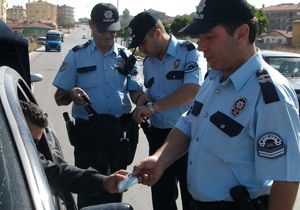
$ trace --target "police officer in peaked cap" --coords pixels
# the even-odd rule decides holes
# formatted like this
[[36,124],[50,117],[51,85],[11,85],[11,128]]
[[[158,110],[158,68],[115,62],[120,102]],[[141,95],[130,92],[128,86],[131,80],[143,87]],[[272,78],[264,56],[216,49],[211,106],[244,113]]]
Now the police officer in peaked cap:
[[[55,100],[59,106],[68,105],[72,102],[72,115],[75,120],[75,143],[74,147],[75,165],[81,168],[86,168],[93,167],[101,173],[106,175],[126,166],[112,166],[106,162],[97,158],[98,149],[93,146],[93,137],[90,131],[90,124],[88,114],[84,107],[87,97],[97,113],[112,115],[118,117],[131,111],[131,104],[130,99],[135,102],[142,89],[142,85],[137,74],[137,66],[135,65],[132,70],[126,76],[118,71],[124,67],[125,60],[120,53],[121,51],[128,56],[132,53],[123,47],[114,42],[116,36],[116,32],[121,29],[118,11],[114,5],[107,3],[100,3],[95,5],[91,12],[91,19],[89,23],[93,38],[82,45],[76,46],[67,54],[52,84],[57,88],[55,95]],[[80,208],[86,206],[100,203],[115,202],[121,201],[121,194],[109,195],[97,195],[79,194],[78,199],[78,205]]]
[[[134,48],[138,47],[140,51],[147,55],[144,61],[143,75],[144,79],[145,92],[138,97],[137,106],[133,115],[136,121],[140,124],[145,118],[150,120],[151,127],[142,126],[149,143],[149,152],[151,156],[164,142],[171,129],[176,123],[180,116],[189,109],[195,96],[201,86],[207,68],[207,64],[202,53],[197,50],[197,45],[189,41],[179,40],[174,36],[167,34],[161,21],[153,15],[147,12],[141,12],[133,18],[128,27],[129,33],[129,48]],[[183,209],[188,210],[191,197],[187,190],[186,180],[187,160],[187,155],[184,155],[168,168],[162,177],[152,188],[152,201],[154,210],[177,210],[176,201],[178,194],[177,183],[179,180]]]
[[188,160],[187,179],[188,189],[193,198],[192,209],[197,210],[265,210],[292,210],[298,190],[300,177],[300,134],[299,107],[296,94],[292,86],[285,77],[263,60],[260,50],[255,47],[255,42],[258,20],[254,17],[253,8],[244,0],[201,0],[197,8],[197,20],[180,31],[185,34],[193,35],[198,37],[198,49],[202,51],[211,68],[207,77],[201,87],[189,112],[183,114],[169,134],[164,144],[150,157],[136,164],[133,173],[143,178],[143,183],[152,186],[159,180],[166,168],[188,151]]

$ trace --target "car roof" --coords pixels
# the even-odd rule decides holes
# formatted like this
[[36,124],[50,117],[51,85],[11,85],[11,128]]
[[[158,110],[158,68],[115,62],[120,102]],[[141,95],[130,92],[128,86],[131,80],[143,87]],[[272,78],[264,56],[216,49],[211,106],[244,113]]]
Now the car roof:
[[265,57],[299,57],[300,59],[300,54],[291,52],[278,51],[272,50],[261,50],[262,56]]
[[28,45],[28,41],[25,39],[17,35],[13,32],[11,30],[1,19],[0,21],[0,32],[1,30],[0,37],[0,66],[4,66],[2,65],[8,66],[16,70],[22,77],[25,80],[28,85],[30,85],[30,67],[29,60]]

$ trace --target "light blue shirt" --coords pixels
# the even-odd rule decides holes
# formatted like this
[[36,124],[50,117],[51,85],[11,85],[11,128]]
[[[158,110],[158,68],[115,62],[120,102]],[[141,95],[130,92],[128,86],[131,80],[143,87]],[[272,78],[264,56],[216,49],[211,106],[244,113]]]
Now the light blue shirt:
[[[196,46],[193,43],[184,41],[178,40],[173,36],[171,36],[165,59],[160,60],[156,57],[147,57],[144,62],[144,67],[143,71],[144,77],[144,82],[146,87],[146,91],[153,101],[154,102],[162,99],[170,95],[185,84],[195,84],[202,85],[207,68],[207,64],[206,59],[204,59],[203,53],[198,51]],[[191,104],[190,103],[178,108],[165,110],[158,112],[151,116],[150,121],[151,124],[158,128],[172,128],[176,123],[180,116],[190,108]],[[167,79],[167,75],[172,71],[184,71],[184,78],[180,79]],[[151,87],[147,87],[152,79],[153,83]]]
[[[300,147],[299,143],[300,127],[297,97],[290,83],[281,74],[266,63],[263,59],[259,51],[225,81],[220,83],[222,76],[220,71],[212,70],[197,95],[193,107],[189,113],[181,117],[175,126],[191,138],[188,162],[188,188],[195,200],[206,201],[232,200],[229,191],[233,186],[242,185],[246,186],[252,199],[269,193],[273,180],[290,181],[300,182]],[[272,85],[279,99],[272,102],[266,103],[263,97],[263,89],[260,85],[264,85],[268,80]],[[261,69],[265,69],[268,74],[257,76]],[[269,89],[264,95],[270,95]]]
[[[65,59],[53,82],[53,85],[64,90],[68,90],[75,87],[80,87],[89,95],[91,104],[95,110],[99,113],[109,114],[119,116],[125,113],[129,113],[131,110],[131,103],[129,98],[128,91],[133,90],[142,90],[142,84],[139,78],[139,75],[128,75],[127,77],[121,74],[117,71],[117,67],[124,65],[124,60],[119,53],[118,49],[123,47],[115,43],[111,49],[111,50],[103,54],[96,46],[93,40],[91,40],[75,50],[70,50]],[[73,103],[72,110],[72,114],[74,118],[88,119],[88,115],[84,107]],[[131,51],[125,50],[126,54],[129,55]]]

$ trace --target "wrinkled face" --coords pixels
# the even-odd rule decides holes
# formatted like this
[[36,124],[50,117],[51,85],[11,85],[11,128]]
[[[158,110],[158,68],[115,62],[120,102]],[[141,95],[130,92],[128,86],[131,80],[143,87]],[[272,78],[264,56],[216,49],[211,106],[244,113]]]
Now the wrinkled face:
[[150,30],[145,37],[142,43],[138,46],[140,51],[145,54],[149,56],[157,56],[159,54],[161,47],[159,43],[159,38],[157,33],[156,30]]
[[112,47],[114,43],[114,39],[116,38],[116,33],[118,32],[114,31],[98,32],[97,29],[96,24],[94,21],[90,21],[90,26],[92,34],[93,37],[98,48],[103,49],[109,49]]
[[224,27],[219,25],[216,26],[206,33],[198,36],[198,40],[197,42],[198,46],[198,50],[203,51],[205,57],[212,68],[217,70],[226,71],[228,68],[229,70],[238,56],[239,56],[237,43],[235,38],[235,34],[232,36],[228,35],[228,34]]

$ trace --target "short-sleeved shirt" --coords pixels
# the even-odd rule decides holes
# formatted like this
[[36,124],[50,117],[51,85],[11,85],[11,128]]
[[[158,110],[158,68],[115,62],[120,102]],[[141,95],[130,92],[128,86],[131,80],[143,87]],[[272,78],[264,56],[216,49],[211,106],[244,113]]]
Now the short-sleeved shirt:
[[[53,85],[60,89],[67,90],[76,87],[80,87],[89,95],[92,107],[99,113],[108,114],[118,116],[131,111],[131,103],[129,98],[128,91],[135,90],[142,90],[142,83],[138,74],[130,74],[126,76],[118,72],[117,68],[122,66],[125,62],[120,54],[119,49],[123,49],[126,54],[129,55],[130,51],[121,46],[116,43],[113,46],[108,52],[102,53],[96,46],[94,40],[90,40],[81,46],[78,46],[69,51],[62,64],[53,82]],[[88,115],[83,106],[73,103],[72,112],[73,117],[88,120]],[[137,72],[137,66],[135,66],[135,72]]]
[[286,78],[266,63],[258,51],[225,81],[220,83],[222,76],[221,71],[211,70],[208,77],[203,84],[190,111],[185,115],[183,115],[175,126],[191,138],[188,162],[188,188],[195,200],[206,201],[232,200],[229,193],[230,188],[239,185],[246,186],[252,199],[269,193],[273,180],[300,182],[300,146],[299,142],[300,132],[300,127],[297,97],[293,88]]
[[[161,60],[156,57],[147,57],[144,62],[144,67],[143,71],[144,77],[144,83],[146,90],[153,102],[160,100],[168,96],[185,84],[202,84],[207,68],[207,64],[206,59],[204,59],[203,53],[198,51],[194,43],[178,40],[172,35],[169,44],[165,58]],[[150,119],[151,124],[158,128],[171,128],[175,125],[181,114],[187,111],[191,105],[190,103],[174,109],[163,110],[152,115]]]

